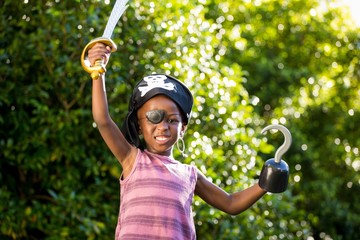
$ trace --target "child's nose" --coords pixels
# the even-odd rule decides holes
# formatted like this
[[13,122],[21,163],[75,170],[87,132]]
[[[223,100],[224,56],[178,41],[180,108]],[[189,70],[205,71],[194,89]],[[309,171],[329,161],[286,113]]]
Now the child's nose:
[[162,121],[157,124],[157,128],[160,130],[164,129],[168,129],[169,128],[169,124],[166,119],[163,119]]

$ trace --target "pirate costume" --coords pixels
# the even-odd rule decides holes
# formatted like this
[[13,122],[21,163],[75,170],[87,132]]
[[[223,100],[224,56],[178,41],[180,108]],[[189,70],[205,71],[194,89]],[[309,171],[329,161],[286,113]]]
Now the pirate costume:
[[[145,77],[136,85],[129,103],[129,111],[122,127],[122,131],[127,140],[132,144],[138,148],[138,151],[133,168],[130,173],[126,178],[120,177],[121,194],[120,198],[120,209],[115,239],[168,239],[191,240],[196,239],[196,235],[191,206],[194,194],[197,178],[197,170],[195,166],[183,164],[169,157],[152,153],[146,150],[138,135],[138,129],[136,112],[143,104],[153,97],[161,94],[167,96],[177,104],[182,113],[184,122],[187,124],[191,116],[191,111],[193,103],[193,98],[191,93],[185,85],[178,80],[170,76],[156,74]],[[162,121],[164,117],[162,110],[154,110],[146,114],[147,119],[154,123],[158,123]]]

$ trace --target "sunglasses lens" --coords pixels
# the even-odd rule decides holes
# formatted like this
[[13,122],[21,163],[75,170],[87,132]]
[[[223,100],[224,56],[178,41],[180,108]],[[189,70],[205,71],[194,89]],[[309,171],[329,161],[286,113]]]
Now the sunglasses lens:
[[160,123],[164,118],[165,116],[165,111],[163,110],[154,110],[146,112],[146,117],[151,123],[156,124]]

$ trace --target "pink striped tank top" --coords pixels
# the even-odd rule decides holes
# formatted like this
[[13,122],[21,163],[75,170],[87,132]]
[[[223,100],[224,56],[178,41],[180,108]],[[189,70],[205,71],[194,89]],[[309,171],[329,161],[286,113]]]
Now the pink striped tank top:
[[145,151],[138,150],[134,166],[130,174],[124,179],[120,179],[121,190],[120,199],[120,209],[115,237],[116,240],[141,239],[147,240],[156,239],[166,239],[191,240],[196,239],[195,229],[191,207],[197,178],[197,171],[195,166],[183,164],[168,157],[155,154]]

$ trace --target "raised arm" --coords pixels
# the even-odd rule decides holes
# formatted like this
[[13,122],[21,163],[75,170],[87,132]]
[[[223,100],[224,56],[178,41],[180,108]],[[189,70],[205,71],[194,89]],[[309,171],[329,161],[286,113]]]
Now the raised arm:
[[266,193],[264,190],[260,188],[258,184],[256,184],[251,187],[236,193],[230,194],[226,192],[211,182],[198,170],[198,178],[196,186],[195,193],[206,202],[212,206],[222,211],[232,215],[236,215],[244,211],[250,207]]
[[[112,119],[109,113],[108,106],[107,97],[105,89],[105,74],[102,74],[98,79],[92,80],[92,111],[94,120],[105,142],[111,151],[120,163],[122,165],[124,177],[126,177],[131,170],[137,153],[137,149],[133,146],[129,144],[116,124]],[[110,49],[101,43],[97,43],[93,48],[89,50],[88,55],[89,60],[92,65],[96,60],[101,58],[104,59],[105,64],[107,63],[110,56]]]

